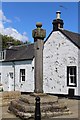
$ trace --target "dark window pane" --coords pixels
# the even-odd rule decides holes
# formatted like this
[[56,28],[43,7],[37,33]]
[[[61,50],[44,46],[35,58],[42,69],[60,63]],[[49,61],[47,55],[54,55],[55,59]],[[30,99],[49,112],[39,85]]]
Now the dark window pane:
[[73,75],[73,68],[71,66],[70,71],[70,75]]
[[74,77],[72,76],[69,78],[71,79],[71,83],[74,83]]
[[22,76],[22,81],[25,81],[25,76]]
[[20,81],[25,81],[25,69],[20,69]]

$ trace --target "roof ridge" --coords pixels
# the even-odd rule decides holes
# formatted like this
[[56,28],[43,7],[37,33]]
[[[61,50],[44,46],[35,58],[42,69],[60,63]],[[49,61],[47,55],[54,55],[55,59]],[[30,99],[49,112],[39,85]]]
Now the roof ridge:
[[30,43],[32,44],[25,44],[21,45],[13,46],[11,48],[7,48],[10,49],[23,47],[27,47],[34,44],[35,43]]
[[64,31],[71,32],[71,33],[80,35],[79,33],[72,31],[64,29],[60,29],[58,30]]

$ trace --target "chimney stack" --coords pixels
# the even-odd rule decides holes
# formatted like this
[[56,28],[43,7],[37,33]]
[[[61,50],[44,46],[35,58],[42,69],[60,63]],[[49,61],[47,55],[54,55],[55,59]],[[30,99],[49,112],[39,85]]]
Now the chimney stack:
[[13,42],[7,42],[8,49],[9,48],[10,48],[14,45]]
[[54,19],[52,23],[53,25],[53,31],[58,31],[59,28],[63,28],[63,24],[64,24],[62,19],[60,17],[61,13],[62,12],[58,11],[56,13],[56,19]]

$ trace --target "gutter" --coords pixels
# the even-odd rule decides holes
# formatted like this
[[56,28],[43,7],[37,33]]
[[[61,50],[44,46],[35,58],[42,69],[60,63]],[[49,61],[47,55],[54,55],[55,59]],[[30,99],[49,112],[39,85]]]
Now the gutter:
[[17,59],[13,60],[15,59],[11,60],[5,60],[1,62],[12,62],[12,63],[16,61],[24,61],[29,60],[33,60],[34,56],[33,58],[27,59]]

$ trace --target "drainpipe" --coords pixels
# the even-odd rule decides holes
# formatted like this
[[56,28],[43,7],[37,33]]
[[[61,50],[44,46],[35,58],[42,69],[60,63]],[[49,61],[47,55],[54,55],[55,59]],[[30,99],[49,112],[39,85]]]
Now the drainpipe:
[[15,62],[11,62],[13,63],[14,73],[14,92],[15,90]]

